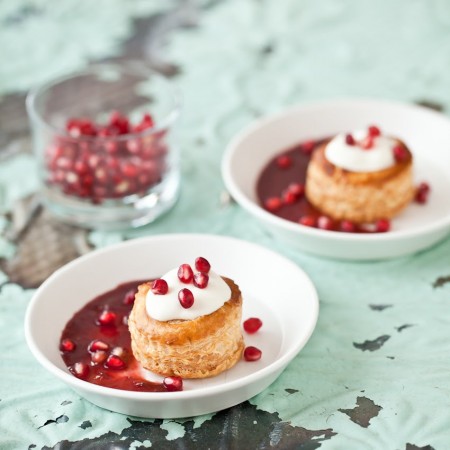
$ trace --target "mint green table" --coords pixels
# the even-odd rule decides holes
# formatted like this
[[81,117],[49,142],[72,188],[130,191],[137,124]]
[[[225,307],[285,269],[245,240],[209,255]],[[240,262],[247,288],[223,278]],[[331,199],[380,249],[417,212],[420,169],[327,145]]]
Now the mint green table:
[[[445,0],[348,0],[216,1],[169,3],[134,1],[91,2],[87,0],[46,1],[9,0],[0,3],[0,213],[0,252],[3,271],[0,282],[0,448],[115,449],[167,448],[172,449],[396,449],[450,449],[450,239],[422,253],[395,260],[366,263],[333,261],[295,252],[272,239],[253,219],[233,203],[224,202],[220,168],[221,154],[232,136],[254,118],[306,101],[348,96],[384,98],[427,103],[447,111],[450,106],[450,3]],[[131,58],[151,60],[159,69],[172,74],[185,95],[182,127],[183,167],[183,190],[176,208],[151,226],[121,233],[80,232],[87,246],[77,248],[66,259],[93,248],[140,236],[179,232],[202,232],[235,236],[267,246],[292,259],[308,273],[319,290],[321,308],[319,320],[311,340],[274,384],[251,400],[228,410],[191,419],[146,421],[105,411],[85,401],[45,371],[31,356],[23,336],[24,311],[38,281],[26,284],[33,275],[25,246],[45,253],[48,262],[60,250],[46,247],[48,233],[35,221],[23,236],[11,236],[11,215],[18,204],[36,191],[35,163],[31,155],[23,99],[31,84],[83,67],[91,60]],[[59,243],[65,242],[64,232],[59,234]],[[164,33],[165,40],[154,39]]]

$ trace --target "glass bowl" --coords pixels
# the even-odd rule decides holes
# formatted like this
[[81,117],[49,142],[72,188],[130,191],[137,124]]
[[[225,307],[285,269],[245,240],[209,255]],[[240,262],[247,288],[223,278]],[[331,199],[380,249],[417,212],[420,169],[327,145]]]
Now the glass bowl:
[[37,159],[43,202],[54,215],[65,222],[89,228],[114,229],[140,226],[151,222],[172,207],[177,200],[180,182],[179,167],[179,152],[176,131],[180,109],[179,95],[169,80],[155,73],[140,63],[129,63],[124,65],[105,64],[92,66],[80,72],[54,80],[31,91],[27,98],[27,109],[31,124],[34,150]]

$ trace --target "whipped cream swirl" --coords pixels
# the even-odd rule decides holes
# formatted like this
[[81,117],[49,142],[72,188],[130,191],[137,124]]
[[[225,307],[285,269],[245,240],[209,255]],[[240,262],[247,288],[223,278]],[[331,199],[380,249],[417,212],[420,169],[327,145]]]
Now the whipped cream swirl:
[[[231,290],[227,283],[218,274],[211,270],[208,272],[209,280],[207,287],[203,289],[198,288],[192,283],[189,284],[183,283],[178,279],[178,267],[161,276],[168,284],[168,292],[164,295],[158,295],[149,290],[146,297],[146,310],[148,315],[154,319],[160,321],[166,321],[179,319],[186,320],[192,320],[202,316],[210,314],[222,307],[231,297]],[[194,303],[192,307],[186,309],[181,306],[178,299],[178,293],[182,288],[187,288],[193,293],[194,299]],[[193,263],[190,267],[194,267]]]
[[346,141],[346,133],[339,134],[328,143],[325,149],[325,155],[326,159],[336,166],[349,171],[358,172],[373,172],[382,170],[391,167],[395,164],[395,158],[392,149],[397,145],[397,141],[389,137],[381,135],[373,138],[373,144],[371,148],[367,149],[362,148],[358,143],[363,141],[367,136],[367,130],[358,130],[351,134],[356,142],[355,145],[349,145]]

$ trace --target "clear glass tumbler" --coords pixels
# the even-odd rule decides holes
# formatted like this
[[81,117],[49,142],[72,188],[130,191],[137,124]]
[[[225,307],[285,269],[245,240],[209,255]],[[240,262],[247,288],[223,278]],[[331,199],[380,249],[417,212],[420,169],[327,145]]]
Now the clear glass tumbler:
[[177,200],[180,182],[179,165],[179,150],[176,133],[176,128],[180,112],[180,97],[171,82],[139,63],[129,63],[125,65],[97,65],[72,75],[55,80],[31,91],[27,99],[27,107],[32,129],[34,150],[37,158],[44,203],[55,216],[68,223],[90,228],[115,229],[140,226],[151,222],[173,206]]

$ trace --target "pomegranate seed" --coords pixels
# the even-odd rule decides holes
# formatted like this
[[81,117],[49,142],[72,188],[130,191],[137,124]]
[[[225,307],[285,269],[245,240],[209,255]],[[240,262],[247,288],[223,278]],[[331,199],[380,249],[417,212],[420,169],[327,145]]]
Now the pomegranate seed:
[[311,140],[308,140],[301,144],[301,149],[304,153],[308,155],[311,154],[315,147],[315,141]]
[[201,272],[194,274],[193,284],[197,287],[197,288],[202,289],[206,288],[208,284],[209,280],[209,278],[208,274]]
[[431,189],[429,184],[425,182],[422,182],[418,185],[417,189],[418,191],[422,191],[428,193]]
[[292,192],[288,190],[284,191],[283,190],[282,196],[283,197],[281,197],[284,204],[293,204],[296,202],[298,197]]
[[256,332],[260,329],[262,325],[262,321],[258,318],[253,317],[248,319],[243,322],[243,327],[246,332],[250,334],[252,334]]
[[278,210],[282,205],[282,201],[281,200],[279,197],[269,197],[264,203],[265,208],[269,211],[274,212]]
[[123,303],[123,304],[127,305],[131,305],[134,304],[135,299],[135,295],[136,291],[135,290],[131,290],[124,296]]
[[125,362],[118,356],[113,354],[111,354],[107,359],[105,363],[105,366],[110,369],[119,370],[123,370],[126,366]]
[[381,233],[389,231],[391,227],[391,224],[389,220],[387,219],[380,219],[376,221],[376,231]]
[[290,168],[292,164],[292,160],[290,157],[286,155],[281,155],[283,156],[279,156],[276,160],[276,162],[279,168],[284,169]]
[[96,129],[93,123],[88,119],[81,118],[79,119],[69,119],[66,124],[66,129],[71,137],[76,138],[83,136],[95,136],[97,133]]
[[138,172],[138,168],[134,165],[130,163],[126,163],[128,164],[124,164],[122,168],[122,172],[126,177],[133,178],[137,176],[139,171]]
[[188,284],[192,282],[193,278],[193,271],[190,265],[188,264],[183,264],[179,267],[178,272],[178,279],[183,283]]
[[123,195],[129,188],[130,183],[127,181],[122,181],[118,180],[118,184],[114,187],[114,191],[116,194]]
[[210,263],[206,259],[202,257],[198,257],[195,261],[195,267],[197,271],[202,272],[206,274],[209,273],[211,267]]
[[108,173],[105,168],[101,167],[100,167],[95,170],[95,177],[97,182],[103,184],[107,184],[109,180]]
[[95,169],[98,167],[101,162],[101,158],[96,154],[91,154],[88,159],[88,164],[90,168]]
[[109,156],[105,158],[105,161],[107,169],[113,171],[114,173],[119,169],[120,163],[119,158],[118,158],[114,156]]
[[328,230],[333,230],[334,228],[334,223],[332,219],[330,217],[326,216],[319,216],[317,220],[317,226],[319,229]]
[[150,127],[154,125],[154,123],[153,119],[151,115],[147,113],[145,113],[141,122],[142,123],[146,125],[148,127]]
[[114,127],[118,130],[119,134],[125,134],[129,133],[129,123],[128,119],[117,111],[113,111],[111,115],[109,121],[110,126]]
[[428,199],[429,191],[417,189],[416,192],[415,197],[415,201],[420,204],[424,204],[427,203]]
[[300,217],[299,222],[302,225],[310,227],[315,227],[316,225],[316,220],[313,216],[305,215]]
[[253,346],[249,346],[245,348],[244,353],[244,358],[246,361],[250,361],[250,362],[259,360],[261,358],[262,354],[261,350]]
[[377,137],[381,135],[381,133],[380,129],[376,126],[373,125],[368,127],[368,135],[372,137]]
[[73,172],[69,172],[66,174],[65,181],[69,184],[75,184],[78,182],[79,178],[77,174]]
[[354,146],[356,142],[355,141],[355,140],[352,135],[353,134],[347,134],[345,137],[345,141],[347,145]]
[[99,350],[91,354],[91,361],[96,364],[98,364],[102,363],[106,360],[107,356],[107,354],[105,351]]
[[179,291],[178,295],[178,299],[182,307],[186,309],[191,308],[194,302],[194,298],[193,294],[189,289],[185,288]]
[[367,150],[373,148],[374,143],[374,139],[373,137],[369,135],[363,140],[360,143],[361,148]]
[[75,342],[73,340],[66,338],[68,339],[63,339],[60,344],[60,350],[64,352],[71,352],[75,350],[76,346]]
[[56,160],[56,164],[57,168],[65,170],[71,170],[72,168],[73,163],[71,159],[63,156],[64,157],[61,157]]
[[351,233],[356,231],[356,225],[352,222],[348,220],[343,220],[342,222],[341,220],[340,227],[341,231],[347,232]]
[[89,367],[87,364],[80,362],[76,362],[75,364],[69,367],[70,372],[78,378],[82,379],[86,379],[88,377],[89,373]]
[[297,196],[297,198],[299,198],[303,196],[305,191],[305,187],[303,184],[299,183],[292,183],[288,186],[287,190]]
[[163,384],[167,390],[168,391],[172,392],[177,391],[182,391],[183,389],[183,381],[181,377],[175,376],[168,376],[170,377],[165,377],[163,381]]
[[152,285],[151,291],[156,295],[163,295],[167,294],[168,290],[168,285],[165,279],[155,279]]
[[408,153],[406,149],[401,145],[397,145],[395,146],[394,146],[392,152],[393,150],[394,157],[397,162],[402,162],[406,160],[408,155]]
[[141,132],[154,126],[154,122],[152,117],[149,113],[145,114],[144,115],[140,123],[134,127],[133,131],[137,132]]
[[81,182],[82,186],[83,186],[88,188],[92,186],[94,182],[94,178],[92,175],[88,174],[86,174],[86,175],[82,177]]
[[98,323],[101,325],[110,326],[115,325],[115,324],[117,317],[116,313],[113,312],[108,310],[103,310],[98,319]]
[[136,139],[131,139],[126,142],[126,147],[129,152],[133,154],[137,154],[140,152],[141,148],[140,140]]
[[88,173],[89,172],[89,168],[88,164],[84,161],[80,160],[76,160],[74,164],[74,168],[75,172],[79,175],[84,175]]
[[417,191],[415,195],[415,202],[420,204],[424,204],[427,203],[428,199],[428,196],[425,192],[421,191]]
[[107,140],[104,144],[104,145],[106,152],[112,155],[118,153],[119,149],[119,143],[113,140]]
[[416,190],[415,199],[416,203],[423,204],[427,203],[429,194],[431,189],[429,184],[425,182],[421,182],[418,186]]
[[106,351],[109,349],[109,345],[106,343],[100,340],[93,340],[89,345],[88,347],[88,351],[91,352],[95,352],[100,350],[102,351]]
[[97,135],[101,138],[107,138],[116,135],[118,130],[110,127],[103,127],[99,129]]

